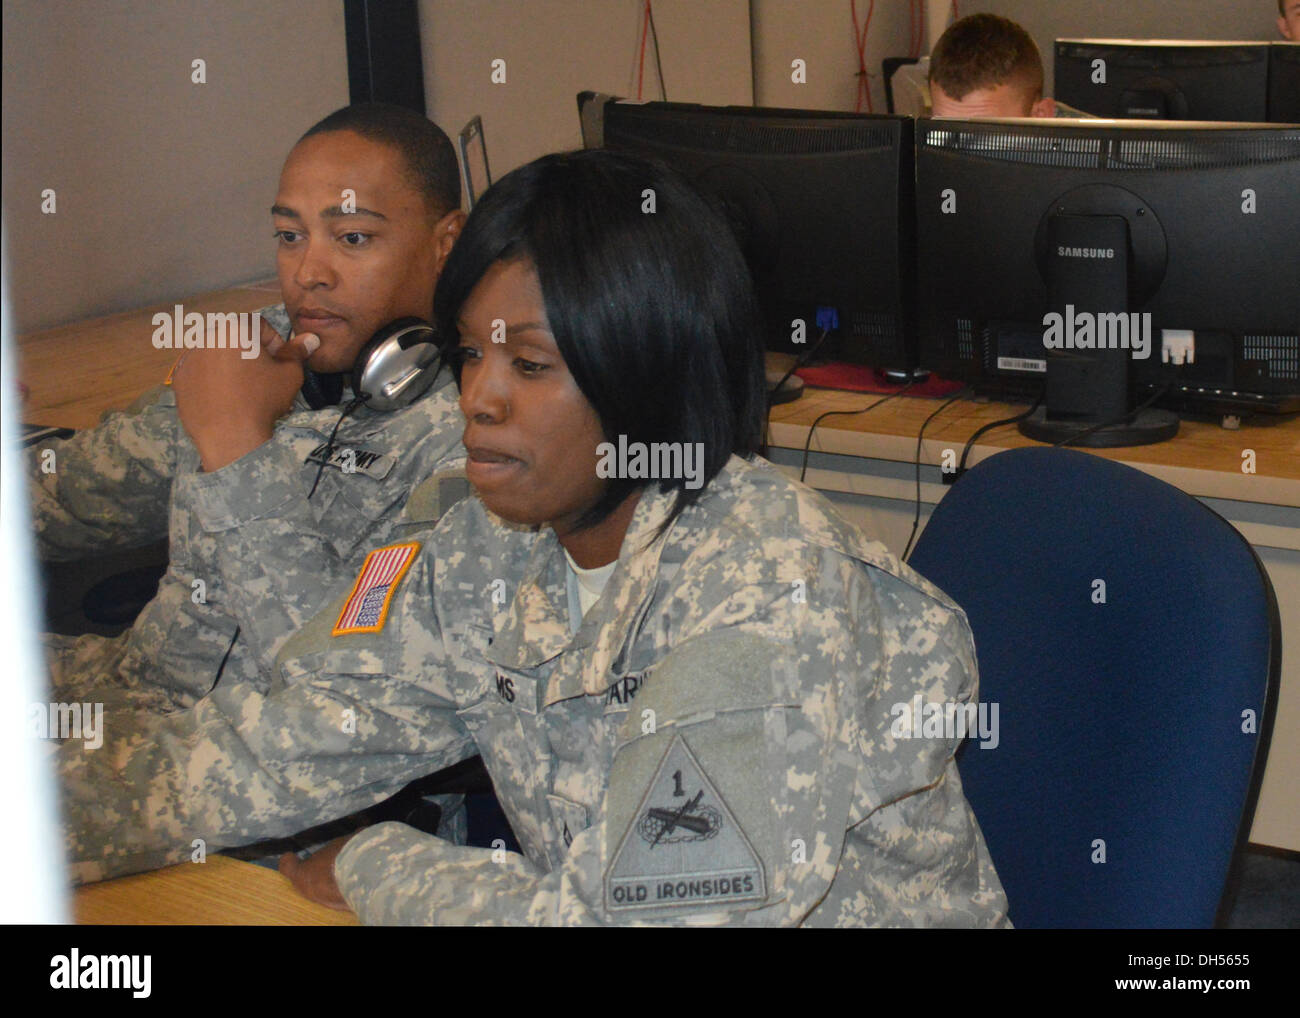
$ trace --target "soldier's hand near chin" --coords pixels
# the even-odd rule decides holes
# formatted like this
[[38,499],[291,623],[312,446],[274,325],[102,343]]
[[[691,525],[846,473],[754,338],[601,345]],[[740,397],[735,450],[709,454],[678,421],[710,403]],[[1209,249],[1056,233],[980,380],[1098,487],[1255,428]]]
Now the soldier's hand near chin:
[[284,341],[268,323],[262,321],[259,356],[247,357],[247,351],[235,346],[222,349],[200,349],[185,351],[173,368],[170,381],[174,389],[179,417],[200,455],[202,468],[206,472],[217,470],[269,441],[276,421],[290,410],[295,394],[303,387],[305,361],[319,346],[319,337],[307,332]]

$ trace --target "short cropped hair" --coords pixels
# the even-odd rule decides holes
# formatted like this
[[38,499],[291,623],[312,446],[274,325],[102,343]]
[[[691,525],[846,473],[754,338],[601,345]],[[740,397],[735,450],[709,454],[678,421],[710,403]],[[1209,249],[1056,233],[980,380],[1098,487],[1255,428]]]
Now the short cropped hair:
[[971,92],[1015,81],[1022,82],[1038,97],[1042,95],[1044,80],[1042,60],[1037,47],[1027,32],[1014,21],[988,13],[978,13],[963,18],[951,25],[938,40],[931,54],[929,80],[954,100],[960,100]]
[[[504,176],[475,205],[441,274],[434,297],[435,316],[444,351],[457,345],[459,312],[473,289],[493,264],[527,258],[538,276],[549,325],[568,370],[599,418],[606,441],[612,441],[703,444],[703,484],[710,482],[733,453],[748,457],[760,449],[766,409],[759,310],[747,264],[722,213],[681,176],[664,165],[603,149],[547,155]],[[601,522],[644,480],[611,478],[603,495],[578,521],[584,527]],[[667,525],[698,498],[705,485],[689,490],[683,478],[659,479],[659,490],[678,492]]]
[[436,219],[460,208],[460,186],[459,165],[453,145],[443,130],[422,115],[408,108],[384,103],[361,103],[344,107],[327,116],[307,130],[299,141],[325,132],[348,131],[395,149],[405,161],[409,183],[423,194],[431,216]]

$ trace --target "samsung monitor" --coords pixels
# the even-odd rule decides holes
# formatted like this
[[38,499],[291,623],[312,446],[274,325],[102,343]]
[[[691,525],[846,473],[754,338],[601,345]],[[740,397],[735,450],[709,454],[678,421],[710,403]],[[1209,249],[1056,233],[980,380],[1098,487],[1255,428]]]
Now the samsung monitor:
[[1096,117],[1183,120],[1264,122],[1267,116],[1269,43],[1263,42],[1091,39],[1058,39],[1055,43],[1054,98]]
[[[1130,413],[1147,396],[1167,389],[1163,402],[1175,408],[1230,413],[1300,410],[1300,128],[1264,125],[1154,123],[1110,120],[922,120],[917,127],[918,280],[921,364],[1000,398],[1029,398],[1045,391],[1047,404],[1021,430],[1043,441],[1077,440],[1086,445],[1129,445],[1169,438],[1178,421],[1151,412],[1118,428],[1096,427]],[[1190,346],[1192,362],[1176,364]]]
[[719,107],[659,102],[635,103],[592,97],[591,102],[603,100],[600,136],[605,147],[658,158],[677,168],[721,204],[746,256],[765,316],[766,348],[800,355],[830,327],[820,356],[873,366],[906,377],[916,365],[914,302],[914,122],[910,117],[743,107]]

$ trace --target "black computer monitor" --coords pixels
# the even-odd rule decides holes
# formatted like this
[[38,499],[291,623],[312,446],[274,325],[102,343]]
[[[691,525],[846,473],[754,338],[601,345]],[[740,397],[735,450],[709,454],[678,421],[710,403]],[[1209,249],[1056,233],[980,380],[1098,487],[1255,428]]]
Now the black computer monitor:
[[1300,42],[1275,42],[1270,45],[1268,99],[1268,121],[1275,123],[1300,124]]
[[[662,102],[632,103],[584,94],[589,102],[604,101],[599,135],[605,147],[659,158],[681,170],[705,192],[718,198],[732,223],[753,275],[766,320],[765,346],[772,350],[802,354],[821,336],[820,322],[837,321],[819,355],[906,373],[916,366],[914,299],[913,120],[908,117],[745,107],[716,107]],[[585,137],[596,137],[591,116],[583,116]]]
[[[1003,398],[1047,394],[1047,406],[1025,430],[1031,437],[1056,440],[1122,415],[1168,383],[1166,397],[1175,407],[1232,413],[1300,408],[1300,128],[1263,125],[1149,123],[1132,120],[920,120],[917,129],[918,291],[922,365]],[[1168,438],[1168,418],[1090,433],[1081,444],[1128,445]],[[1174,352],[1191,331],[1195,362],[1178,367],[1161,361],[1165,335]],[[1148,357],[1134,356],[1149,335]]]
[[1183,120],[1264,122],[1267,112],[1269,46],[1267,42],[1088,39],[1058,39],[1055,43],[1054,98],[1097,117]]

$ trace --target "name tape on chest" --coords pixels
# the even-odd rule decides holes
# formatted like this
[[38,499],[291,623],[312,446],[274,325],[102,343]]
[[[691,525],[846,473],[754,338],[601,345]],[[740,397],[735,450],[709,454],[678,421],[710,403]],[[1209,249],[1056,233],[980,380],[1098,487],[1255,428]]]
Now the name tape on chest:
[[361,474],[377,480],[383,479],[391,470],[396,462],[394,457],[383,453],[350,447],[338,447],[331,449],[328,444],[321,444],[311,451],[304,461],[305,465],[318,465],[322,463],[339,470],[342,474]]
[[676,735],[661,761],[606,874],[606,908],[610,911],[723,905],[766,898],[763,866],[753,847],[681,735]]
[[381,631],[385,623],[392,597],[421,547],[420,542],[410,542],[377,549],[368,554],[352,590],[331,632],[332,636]]

